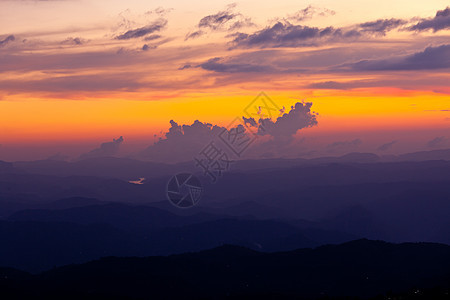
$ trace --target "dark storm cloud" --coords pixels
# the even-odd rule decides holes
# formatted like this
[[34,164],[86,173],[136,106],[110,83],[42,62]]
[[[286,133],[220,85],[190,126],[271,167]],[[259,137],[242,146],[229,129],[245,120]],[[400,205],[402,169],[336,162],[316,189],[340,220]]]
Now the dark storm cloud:
[[442,30],[449,29],[450,27],[450,7],[447,7],[446,9],[438,11],[435,16],[434,18],[424,19],[423,19],[416,24],[410,27],[409,30],[413,31],[417,31],[432,30],[435,32]]
[[11,42],[15,41],[15,37],[14,35],[10,35],[4,38],[5,39],[0,39],[0,47],[2,47]]
[[122,136],[117,139],[113,139],[113,141],[109,142],[102,143],[99,148],[97,148],[87,153],[80,155],[80,159],[96,158],[101,157],[107,157],[116,155],[119,152],[120,146],[124,140]]
[[390,150],[393,146],[393,145],[397,143],[398,141],[395,140],[381,145],[377,148],[377,150],[382,151],[386,151]]
[[123,40],[138,38],[148,35],[161,30],[165,28],[168,22],[166,19],[160,19],[147,26],[131,30],[128,31],[116,37],[116,39]]
[[428,47],[424,50],[413,54],[390,59],[370,60],[364,60],[353,64],[345,65],[343,69],[348,68],[352,70],[363,71],[386,71],[393,70],[391,71],[400,70],[426,70],[450,68],[450,44],[433,47],[433,46]]

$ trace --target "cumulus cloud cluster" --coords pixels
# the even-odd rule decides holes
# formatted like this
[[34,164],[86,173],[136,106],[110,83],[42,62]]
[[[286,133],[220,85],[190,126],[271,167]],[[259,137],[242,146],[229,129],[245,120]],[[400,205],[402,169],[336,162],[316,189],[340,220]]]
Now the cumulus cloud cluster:
[[229,128],[224,127],[201,122],[197,120],[191,125],[180,125],[174,121],[170,121],[171,126],[162,138],[153,145],[141,152],[138,157],[149,160],[171,162],[188,161],[193,159],[200,151],[212,141],[217,141],[218,136],[222,134],[228,134],[234,132],[243,132],[243,134],[251,138],[260,136],[261,140],[253,145],[249,154],[255,157],[261,157],[268,153],[272,153],[286,149],[294,139],[294,136],[299,130],[317,125],[317,114],[311,111],[312,103],[296,103],[289,112],[283,114],[274,120],[262,117],[258,120],[242,117],[242,123],[249,125],[237,124]]
[[270,118],[261,118],[257,121],[252,118],[245,119],[245,122],[258,127],[258,134],[262,136],[268,135],[272,137],[277,141],[283,142],[290,141],[297,131],[301,129],[317,125],[317,114],[311,111],[312,102],[304,103],[297,102],[288,113],[284,113],[274,121]]
[[154,144],[143,151],[138,156],[141,158],[154,161],[175,162],[192,160],[195,155],[221,132],[226,129],[223,127],[201,122],[197,120],[190,125],[180,125],[172,119],[170,122],[171,126],[162,138]]

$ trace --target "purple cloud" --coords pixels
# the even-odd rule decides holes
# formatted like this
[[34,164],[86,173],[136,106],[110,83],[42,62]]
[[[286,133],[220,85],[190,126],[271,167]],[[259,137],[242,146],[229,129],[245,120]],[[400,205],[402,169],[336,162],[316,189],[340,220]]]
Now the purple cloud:
[[382,35],[386,35],[387,32],[399,27],[407,23],[407,21],[406,20],[398,19],[390,18],[392,19],[380,19],[375,21],[369,22],[367,22],[359,24],[361,31],[366,32],[374,33]]
[[342,69],[348,69],[360,71],[365,71],[406,70],[416,70],[441,69],[450,68],[450,44],[446,44],[435,47],[431,46],[420,52],[417,52],[413,54],[390,59],[368,60],[363,60],[353,64],[344,65]]
[[311,111],[312,104],[311,102],[305,103],[301,103],[299,102],[292,106],[290,111],[277,118],[275,122],[269,118],[259,119],[258,134],[263,135],[269,135],[277,139],[286,139],[290,140],[297,131],[301,129],[314,126],[318,124],[317,119],[317,114]]
[[446,9],[438,11],[435,16],[434,18],[424,19],[423,19],[419,22],[413,26],[410,27],[409,30],[414,31],[423,31],[431,29],[435,32],[446,29],[450,29],[450,7],[447,7]]
[[358,24],[347,28],[335,28],[331,26],[322,28],[299,25],[295,25],[287,21],[279,21],[272,25],[251,34],[239,33],[232,35],[234,38],[231,43],[234,47],[243,48],[250,48],[257,47],[261,48],[272,47],[290,47],[317,46],[324,43],[330,43],[339,42],[357,39],[363,37],[370,37],[376,35],[384,35],[388,32],[401,26],[408,22],[400,19],[380,19],[375,21]]
[[214,14],[203,17],[199,22],[196,30],[187,34],[185,40],[197,38],[207,33],[205,31],[233,31],[245,27],[253,26],[254,25],[250,18],[246,17],[240,13],[235,12],[233,11],[237,4],[231,4],[224,10],[218,12]]
[[309,6],[301,10],[300,10],[293,14],[288,16],[287,18],[292,21],[300,22],[303,21],[308,20],[315,16],[322,16],[335,15],[336,13],[335,11],[328,9],[324,8],[320,8],[310,5]]
[[273,152],[289,146],[298,130],[317,125],[316,113],[311,112],[312,103],[296,103],[291,109],[290,113],[285,113],[274,121],[266,118],[261,118],[257,121],[252,118],[242,118],[243,122],[252,126],[256,130],[247,129],[241,124],[228,128],[207,123],[203,123],[197,120],[190,125],[180,125],[172,120],[170,122],[171,126],[164,136],[158,140],[155,144],[149,147],[137,155],[139,158],[156,161],[172,162],[187,161],[191,160],[207,145],[221,134],[226,133],[241,132],[249,137],[255,137],[255,134],[261,137],[261,141],[253,145],[250,154],[259,157],[268,151]]
[[9,43],[13,41],[15,41],[15,37],[14,35],[10,35],[8,36],[2,40],[0,40],[0,47],[6,46]]
[[271,67],[262,65],[243,63],[229,63],[223,62],[222,58],[213,58],[197,66],[205,70],[224,73],[240,73],[263,72],[272,72],[275,70]]
[[116,39],[123,40],[138,38],[151,34],[155,32],[160,31],[165,28],[168,22],[166,19],[160,19],[147,26],[131,30],[128,31],[116,37]]

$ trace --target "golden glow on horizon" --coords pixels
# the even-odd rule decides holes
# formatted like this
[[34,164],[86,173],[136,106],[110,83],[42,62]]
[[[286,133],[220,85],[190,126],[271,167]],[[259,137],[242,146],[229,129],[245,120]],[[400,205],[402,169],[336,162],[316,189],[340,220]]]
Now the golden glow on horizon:
[[[189,99],[184,98],[168,99],[161,101],[135,101],[123,99],[103,99],[84,101],[34,99],[9,101],[0,101],[0,123],[2,142],[9,142],[55,140],[67,141],[72,140],[89,140],[111,138],[121,135],[138,139],[145,139],[154,134],[160,135],[168,129],[170,118],[180,124],[190,124],[195,120],[226,126],[234,117],[243,115],[242,111],[258,92],[245,95],[215,96],[211,94],[204,95],[198,94]],[[450,104],[450,95],[410,91],[406,96],[376,96],[358,95],[358,92],[341,92],[337,95],[332,96],[315,92],[313,97],[305,97],[307,101],[313,102],[313,110],[319,113],[319,124],[313,131],[343,131],[387,129],[442,128],[449,127],[449,123],[445,119],[449,113],[441,110]],[[288,107],[302,99],[292,99],[292,92],[267,91],[268,95],[280,106]]]

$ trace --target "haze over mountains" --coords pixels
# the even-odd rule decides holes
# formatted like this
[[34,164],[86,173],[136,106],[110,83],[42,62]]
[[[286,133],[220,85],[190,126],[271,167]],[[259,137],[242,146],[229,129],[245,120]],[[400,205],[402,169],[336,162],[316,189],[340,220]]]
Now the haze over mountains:
[[[450,149],[401,155],[397,157],[381,157],[367,153],[354,153],[339,157],[327,157],[316,159],[275,159],[238,161],[213,185],[191,161],[172,165],[109,157],[93,158],[71,162],[50,160],[27,162],[0,162],[0,238],[3,242],[0,258],[0,265],[38,273],[56,266],[74,263],[81,263],[107,256],[134,256],[163,255],[203,250],[227,244],[239,245],[260,251],[286,251],[301,248],[346,242],[360,238],[378,239],[393,242],[434,242],[450,244]],[[166,198],[166,185],[171,176],[180,172],[192,172],[203,182],[204,194],[198,206],[183,210],[173,207]],[[145,178],[140,185],[128,181]]]

